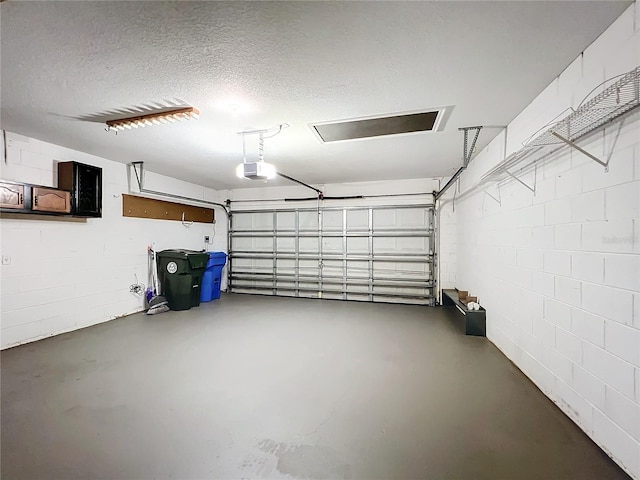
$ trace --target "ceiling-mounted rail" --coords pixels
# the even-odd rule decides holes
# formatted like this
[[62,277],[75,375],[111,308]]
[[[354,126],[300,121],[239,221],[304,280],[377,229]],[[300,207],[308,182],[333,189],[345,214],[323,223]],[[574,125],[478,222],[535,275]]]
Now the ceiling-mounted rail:
[[[463,164],[454,174],[440,191],[435,194],[435,199],[437,200],[448,190],[467,167],[471,159],[478,138],[483,126],[476,126],[472,127],[465,127],[457,129],[464,132],[463,155]],[[471,143],[470,149],[468,146],[469,138],[469,130],[475,130],[475,135]]]
[[130,164],[133,168],[137,183],[138,188],[141,193],[146,193],[161,196],[191,201],[216,206],[222,208],[228,217],[229,211],[227,205],[221,203],[190,197],[157,191],[144,188],[144,162],[138,161],[140,162],[133,162]]

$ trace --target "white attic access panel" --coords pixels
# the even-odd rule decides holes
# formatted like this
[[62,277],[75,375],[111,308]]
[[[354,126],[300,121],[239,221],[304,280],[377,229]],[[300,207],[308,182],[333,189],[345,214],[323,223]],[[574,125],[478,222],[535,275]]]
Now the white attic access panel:
[[431,202],[392,206],[372,205],[312,206],[257,210],[231,210],[230,249],[229,287],[231,292],[332,299],[435,305],[435,278],[434,208]]

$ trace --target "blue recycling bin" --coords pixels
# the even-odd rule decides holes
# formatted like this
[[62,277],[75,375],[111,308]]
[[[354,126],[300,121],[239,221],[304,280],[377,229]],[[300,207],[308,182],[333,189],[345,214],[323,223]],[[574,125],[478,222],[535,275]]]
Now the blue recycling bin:
[[223,268],[226,263],[227,254],[224,252],[208,252],[209,258],[202,278],[200,296],[200,302],[208,302],[220,298],[221,286],[221,277]]

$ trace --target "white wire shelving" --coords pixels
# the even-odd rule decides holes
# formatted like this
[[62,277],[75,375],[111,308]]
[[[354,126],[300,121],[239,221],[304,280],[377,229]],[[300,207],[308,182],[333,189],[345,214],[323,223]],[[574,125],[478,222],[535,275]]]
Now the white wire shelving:
[[453,198],[446,199],[445,204],[455,199],[460,199],[474,191],[490,184],[499,184],[509,178],[515,180],[535,193],[535,179],[533,185],[527,184],[518,176],[536,169],[538,165],[549,159],[561,149],[568,146],[575,149],[608,170],[608,163],[579,146],[576,142],[593,132],[622,118],[640,106],[640,66],[623,75],[613,84],[560,120],[547,127],[539,134],[530,139],[517,151],[511,154],[496,166],[487,172],[472,186],[461,193],[454,194]]

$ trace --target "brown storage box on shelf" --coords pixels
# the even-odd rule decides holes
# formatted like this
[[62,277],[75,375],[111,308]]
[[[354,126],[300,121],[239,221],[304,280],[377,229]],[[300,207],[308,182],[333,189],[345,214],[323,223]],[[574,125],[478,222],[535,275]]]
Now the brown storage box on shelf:
[[471,302],[477,302],[477,297],[475,296],[467,296],[466,298],[460,300],[462,304],[466,305]]
[[456,289],[458,293],[458,297],[460,301],[463,301],[468,295],[468,291]]

